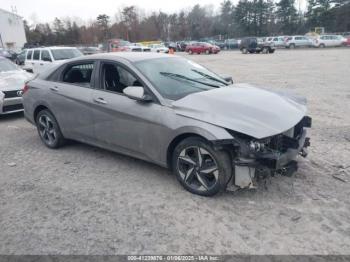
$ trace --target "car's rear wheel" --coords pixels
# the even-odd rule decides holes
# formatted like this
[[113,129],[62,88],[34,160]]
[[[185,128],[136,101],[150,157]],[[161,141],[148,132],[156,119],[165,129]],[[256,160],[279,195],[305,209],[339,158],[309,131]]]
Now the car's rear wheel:
[[244,54],[247,54],[248,52],[247,48],[242,48],[241,52]]
[[265,46],[262,50],[263,55],[264,54],[268,54],[269,53],[269,49],[266,47]]
[[294,49],[295,48],[295,44],[290,44],[289,47],[290,49]]
[[188,52],[191,56],[193,54],[192,50],[189,50]]
[[64,144],[65,143],[65,139],[62,134],[59,126],[57,121],[54,116],[49,110],[46,109],[39,112],[36,118],[36,124],[39,135],[41,139],[46,146],[50,148],[58,148]]
[[173,170],[177,178],[184,188],[192,193],[204,196],[211,196],[216,194],[221,191],[224,191],[231,176],[232,168],[229,154],[223,151],[215,150],[208,142],[203,139],[195,137],[191,137],[180,142],[174,150],[172,162],[173,166]]
[[319,47],[321,48],[325,48],[325,45],[324,44],[320,44]]

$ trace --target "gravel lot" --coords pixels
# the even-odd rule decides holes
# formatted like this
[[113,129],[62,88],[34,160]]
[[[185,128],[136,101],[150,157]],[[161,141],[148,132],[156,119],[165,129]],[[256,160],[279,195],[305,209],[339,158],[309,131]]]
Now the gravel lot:
[[244,55],[237,52],[223,52],[217,55],[184,55],[218,72],[233,75],[236,82],[248,82],[265,87],[289,89],[308,98],[309,104],[309,113],[313,118],[309,158],[300,160],[300,169],[294,177],[275,177],[254,191],[226,192],[211,199],[193,195],[184,190],[169,171],[152,164],[75,142],[58,150],[47,149],[41,142],[34,127],[25,121],[22,114],[0,118],[0,254],[201,254],[350,254],[350,49],[341,49],[321,50],[278,50],[274,55]]

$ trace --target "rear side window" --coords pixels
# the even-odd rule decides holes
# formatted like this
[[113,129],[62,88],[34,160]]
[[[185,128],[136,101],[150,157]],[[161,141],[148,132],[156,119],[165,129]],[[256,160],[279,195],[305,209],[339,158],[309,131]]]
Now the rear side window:
[[51,57],[50,56],[49,51],[45,50],[42,50],[41,55],[41,60],[44,61],[51,61]]
[[33,60],[39,60],[40,56],[40,50],[34,50],[33,56]]
[[31,60],[33,51],[31,50],[29,50],[26,57],[27,60]]
[[69,66],[65,69],[63,73],[62,80],[63,82],[70,83],[85,87],[91,87],[91,77],[94,66],[94,65],[93,61],[89,63],[77,64]]

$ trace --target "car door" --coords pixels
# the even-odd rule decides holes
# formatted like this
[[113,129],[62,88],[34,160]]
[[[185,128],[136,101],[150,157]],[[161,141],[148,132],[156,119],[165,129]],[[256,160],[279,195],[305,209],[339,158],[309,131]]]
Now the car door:
[[28,71],[32,71],[33,70],[32,59],[33,50],[28,50],[26,56],[24,64],[24,69]]
[[341,39],[339,36],[333,35],[332,38],[332,46],[340,46],[342,44]]
[[64,135],[70,138],[85,142],[89,142],[94,141],[94,134],[92,113],[91,110],[92,92],[94,85],[94,80],[93,76],[95,67],[95,61],[84,60],[70,63],[60,68],[60,71],[56,80],[52,82],[49,88],[49,92],[51,92],[48,103],[59,123]]
[[40,61],[40,51],[42,50],[38,49],[34,49],[32,59],[32,63],[33,73],[39,73],[40,71],[39,65]]
[[[100,145],[107,148],[145,159],[149,159],[149,155],[155,155],[159,153],[150,151],[157,150],[148,145],[159,138],[162,120],[162,106],[156,102],[147,102],[137,101],[129,98],[123,94],[123,89],[128,86],[142,86],[147,90],[147,88],[134,71],[127,66],[123,64],[115,62],[101,61],[98,80],[99,84],[99,88],[93,91],[93,103],[92,107],[95,125],[95,133]],[[149,95],[153,95],[149,90]]]
[[44,49],[42,49],[41,52],[40,62],[38,67],[40,72],[48,68],[52,65],[52,58],[49,51]]

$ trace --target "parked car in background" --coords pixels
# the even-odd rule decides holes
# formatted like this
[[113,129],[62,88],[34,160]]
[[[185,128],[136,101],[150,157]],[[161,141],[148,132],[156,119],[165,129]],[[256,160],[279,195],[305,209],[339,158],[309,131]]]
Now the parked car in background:
[[186,47],[189,43],[185,41],[180,41],[182,42],[177,42],[177,51],[182,51],[183,53],[186,49]]
[[221,49],[225,49],[226,45],[225,41],[217,40],[211,40],[207,42],[212,45],[217,46]]
[[80,51],[85,55],[89,55],[94,54],[101,53],[101,50],[97,47],[92,46],[90,47],[78,47],[79,51]]
[[239,47],[239,41],[236,39],[229,39],[225,40],[225,45],[224,49],[229,50],[234,49],[238,49]]
[[15,63],[18,65],[23,65],[25,61],[27,49],[25,49],[21,51],[17,56],[15,60]]
[[264,53],[266,54],[275,52],[275,48],[273,43],[270,43],[263,41],[264,40],[256,37],[247,37],[242,39],[240,45],[240,49],[243,54],[252,53]]
[[190,54],[195,54],[193,53],[199,54],[203,53],[208,54],[216,54],[220,52],[220,47],[213,45],[209,43],[203,42],[194,42],[186,46],[186,52],[188,52]]
[[0,115],[14,113],[18,112],[23,111],[22,98],[22,90],[25,83],[27,81],[33,76],[20,68],[15,64],[6,58],[0,57]]
[[17,56],[17,53],[11,50],[0,48],[0,57],[4,57],[12,61],[16,61],[15,60]]
[[149,47],[144,45],[140,43],[133,43],[134,46],[139,47],[140,47],[142,52],[150,52],[151,50]]
[[315,38],[313,43],[314,47],[322,48],[327,47],[331,47],[346,46],[347,44],[347,39],[344,37],[340,35],[320,35]]
[[149,46],[151,50],[151,52],[163,53],[167,53],[169,52],[169,48],[162,44],[153,44],[149,45]]
[[273,43],[276,48],[283,47],[285,47],[285,37],[281,36],[277,36],[273,37],[267,37],[265,41],[269,43]]
[[346,40],[345,44],[346,46],[350,46],[350,35],[346,35],[348,36],[344,36]]
[[297,47],[311,47],[313,46],[313,42],[312,39],[308,38],[309,37],[298,35],[300,36],[290,36],[286,38],[285,39],[285,47],[291,49],[293,49]]
[[246,84],[231,84],[216,74],[194,62],[178,56],[153,53],[142,53],[120,52],[87,56],[68,61],[27,83],[24,89],[23,98],[26,119],[36,125],[39,137],[48,148],[57,148],[63,145],[66,139],[76,140],[152,162],[172,170],[183,187],[192,193],[207,196],[211,196],[230,187],[247,188],[254,187],[256,179],[276,174],[291,175],[297,170],[297,156],[307,156],[306,147],[310,145],[306,129],[311,126],[311,118],[306,115],[306,100],[301,97],[254,87]]
[[26,56],[23,69],[27,71],[35,73],[39,73],[51,67],[56,64],[60,63],[65,60],[81,56],[84,54],[77,49],[78,48],[72,47],[43,47],[41,48],[28,49]]
[[132,52],[142,52],[142,48],[141,47],[124,40],[120,39],[110,39],[103,45],[104,47],[104,51],[109,52],[121,52],[125,51]]

